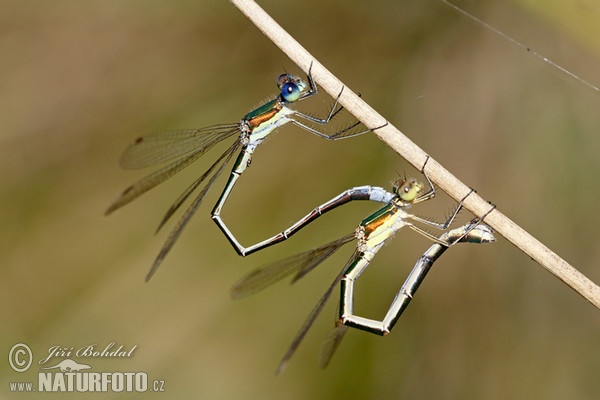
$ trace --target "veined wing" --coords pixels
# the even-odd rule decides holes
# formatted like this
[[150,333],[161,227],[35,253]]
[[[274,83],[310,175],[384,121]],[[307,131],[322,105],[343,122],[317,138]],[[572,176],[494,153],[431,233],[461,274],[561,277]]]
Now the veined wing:
[[[167,149],[164,155],[160,155],[159,141],[145,140],[154,144],[146,146],[143,140],[127,149],[124,154],[124,159],[128,159],[132,162],[138,160],[138,167],[140,168],[178,157],[177,159],[126,188],[117,199],[111,205],[106,212],[107,215],[129,203],[144,193],[160,184],[185,168],[202,156],[205,152],[221,140],[238,132],[234,125],[231,125],[228,132],[220,131],[219,136],[215,136],[217,140],[210,141],[204,140],[211,136],[216,135],[217,131],[212,131],[205,135],[195,136],[197,146],[202,139],[202,147],[197,147],[194,149],[184,152],[184,148],[179,145],[182,143],[192,144],[193,140],[187,140],[178,141],[176,146],[178,149],[176,153]],[[198,132],[206,130],[198,130],[194,131],[176,131],[164,133],[148,137],[154,137],[167,136],[171,134],[185,132]],[[239,140],[235,144],[239,146]],[[168,158],[165,154],[171,154]],[[153,156],[153,162],[149,161]],[[149,162],[144,165],[143,162]],[[221,125],[220,128],[226,127]]]
[[[291,358],[297,349],[318,316],[324,307],[327,301],[331,295],[334,289],[340,282],[349,265],[358,257],[358,251],[355,250],[352,255],[323,295],[319,300],[306,319],[282,359],[276,371],[276,375],[284,371]],[[339,339],[340,341],[343,336],[343,332],[339,338]],[[332,350],[330,356],[334,355]]]
[[308,262],[304,264],[302,268],[298,269],[296,274],[293,278],[291,283],[294,283],[303,277],[311,271],[321,263],[332,255],[340,248],[347,243],[357,238],[354,233],[352,233],[327,244],[317,249],[313,250],[318,252],[317,259],[313,262]]
[[[208,170],[188,187],[175,201],[166,212],[156,231],[157,233],[162,227],[188,198],[212,172],[216,166],[224,159],[226,160],[212,179],[216,179],[222,171],[223,166],[227,164],[233,155],[242,144],[237,140],[226,152],[222,154]],[[203,189],[205,194],[208,192],[209,188],[210,187]]]
[[309,272],[333,254],[341,247],[355,238],[354,233],[352,233],[322,246],[290,257],[279,261],[275,263],[255,270],[244,277],[232,288],[231,293],[232,298],[239,299],[255,293],[295,273],[294,282]]
[[346,332],[348,331],[349,327],[343,324],[337,319],[334,329],[329,333],[323,346],[320,354],[319,361],[321,368],[326,368],[338,347]]
[[199,129],[194,129],[170,131],[147,135],[136,138],[123,153],[119,162],[121,167],[127,169],[139,169],[155,165],[167,161],[193,154],[199,156],[203,154],[217,143],[235,134],[240,132],[239,124],[223,124],[221,125],[215,125]]
[[[212,165],[192,186],[195,190],[212,172],[213,175],[201,190],[172,230],[160,251],[146,277],[146,282],[148,282],[156,271],[179,237],[181,233],[187,224],[199,207],[202,201],[216,180],[223,171],[225,167],[231,159],[240,145],[240,141],[236,141],[219,159],[215,161]],[[186,198],[194,191],[186,190],[185,196]],[[172,213],[168,214],[164,217],[168,219]],[[177,206],[181,205],[176,202]]]

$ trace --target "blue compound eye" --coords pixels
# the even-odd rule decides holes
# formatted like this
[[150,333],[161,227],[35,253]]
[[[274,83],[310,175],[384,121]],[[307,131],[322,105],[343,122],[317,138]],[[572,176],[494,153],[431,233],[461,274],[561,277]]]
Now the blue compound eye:
[[285,83],[281,89],[282,96],[284,100],[288,102],[292,102],[297,101],[300,97],[301,93],[300,89],[297,84],[291,82]]

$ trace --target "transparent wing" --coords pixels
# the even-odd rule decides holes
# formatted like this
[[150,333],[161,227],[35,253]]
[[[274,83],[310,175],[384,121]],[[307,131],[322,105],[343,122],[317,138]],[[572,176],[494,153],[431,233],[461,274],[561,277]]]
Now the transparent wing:
[[[239,141],[236,141],[194,184],[194,188],[198,187],[212,172],[218,166],[213,175],[199,193],[172,230],[160,251],[155,261],[146,277],[146,281],[149,281],[173,246],[183,230],[200,205],[203,199],[230,160],[240,145]],[[186,190],[186,199],[192,191]],[[171,212],[164,217],[167,218],[173,213]],[[183,199],[177,206],[181,205]]]
[[[226,152],[222,154],[208,170],[188,187],[175,201],[166,212],[156,231],[157,233],[162,227],[187,199],[202,183],[217,165],[225,158],[228,158],[223,164],[223,166],[227,164],[234,152],[240,147],[241,143],[237,140]],[[220,175],[222,166],[215,175],[214,179]],[[208,188],[205,188],[204,194],[208,193]]]
[[351,262],[358,257],[358,251],[355,251],[323,295],[319,300],[306,319],[282,359],[276,371],[276,375],[284,371],[291,358],[297,349],[323,308],[335,288],[341,280]]
[[322,368],[326,368],[338,347],[346,332],[348,331],[349,327],[343,324],[338,320],[336,320],[335,328],[331,331],[327,337],[320,354],[319,363]]
[[[193,149],[184,155],[180,150],[175,156],[173,152],[170,157],[163,156],[159,161],[157,157],[154,161],[160,162],[177,157],[179,158],[138,181],[126,188],[116,200],[111,205],[106,212],[107,215],[129,203],[179,172],[201,157],[207,150],[226,137],[222,133],[217,141],[203,143],[205,147]],[[134,145],[124,153],[129,155],[128,151],[138,147]],[[182,132],[184,131],[177,131],[175,132],[168,132],[163,134]],[[238,131],[234,129],[228,136]],[[153,162],[143,166],[148,166],[154,164]],[[158,155],[158,148],[156,148],[156,154]],[[169,149],[164,151],[169,154]],[[241,144],[237,140],[236,145]]]
[[156,186],[173,176],[198,159],[203,154],[199,153],[200,154],[193,154],[169,164],[145,177],[126,188],[119,196],[109,207],[105,213],[107,215],[129,203]]
[[235,134],[240,132],[239,124],[220,124],[198,129],[180,130],[157,133],[139,137],[134,140],[124,152],[120,159],[120,166],[126,169],[140,169],[192,154],[202,155],[209,149],[217,143]]
[[350,234],[326,244],[318,248],[289,257],[267,266],[259,268],[248,274],[232,287],[231,294],[232,298],[239,299],[255,293],[295,273],[294,282],[309,272],[333,254],[341,247],[355,238],[354,234]]

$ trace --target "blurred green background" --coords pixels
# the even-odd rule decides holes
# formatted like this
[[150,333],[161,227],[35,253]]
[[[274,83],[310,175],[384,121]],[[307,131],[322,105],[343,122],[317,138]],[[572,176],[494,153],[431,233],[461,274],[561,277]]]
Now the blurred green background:
[[[303,320],[351,252],[349,246],[294,287],[281,283],[245,301],[231,301],[228,288],[242,275],[259,266],[349,233],[377,204],[351,204],[324,217],[286,243],[244,259],[238,257],[208,216],[227,178],[223,175],[153,280],[145,285],[144,277],[168,232],[152,234],[167,207],[226,147],[218,147],[185,172],[107,218],[102,213],[119,192],[145,173],[119,170],[117,160],[125,146],[137,135],[234,121],[276,93],[275,78],[284,71],[304,75],[227,1],[78,1],[28,2],[5,0],[0,18],[0,174],[0,248],[1,398],[66,398],[62,395],[10,393],[8,382],[37,380],[38,362],[51,346],[80,347],[88,344],[138,346],[133,359],[88,359],[94,371],[143,371],[165,382],[165,394],[76,394],[77,398],[129,398],[276,399],[336,398],[501,399],[511,398],[590,399],[600,396],[600,312],[502,238],[494,246],[459,245],[441,258],[391,335],[385,338],[351,330],[327,370],[318,369],[317,356],[334,317],[336,302],[331,301],[282,376],[274,377],[275,368]],[[260,4],[329,69],[444,166],[595,282],[600,282],[598,232],[600,95],[435,0],[302,2],[268,0]],[[281,230],[320,203],[349,187],[367,184],[388,187],[397,173],[418,174],[372,134],[334,144],[287,125],[257,150],[252,165],[236,187],[222,215],[245,245]],[[467,10],[596,85],[600,84],[600,4],[597,0],[525,1],[461,1]],[[358,310],[372,316],[382,315],[419,255],[430,245],[411,232],[401,232],[380,254],[360,282]],[[14,343],[26,342],[34,351],[34,368],[20,375],[8,368],[6,353]],[[442,219],[453,203],[443,195],[413,212]],[[324,110],[331,100],[325,93],[298,108],[313,111]]]

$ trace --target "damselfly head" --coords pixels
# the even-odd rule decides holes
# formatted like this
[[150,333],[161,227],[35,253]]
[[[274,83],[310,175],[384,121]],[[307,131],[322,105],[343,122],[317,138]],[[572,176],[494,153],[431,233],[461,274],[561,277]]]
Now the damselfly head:
[[400,178],[394,181],[393,188],[394,192],[403,202],[408,203],[412,203],[420,195],[423,190],[423,184],[419,182],[413,178]]
[[278,77],[277,81],[277,85],[281,91],[281,95],[284,100],[288,102],[293,102],[298,100],[307,89],[307,85],[298,77],[293,76],[289,74],[283,74]]

